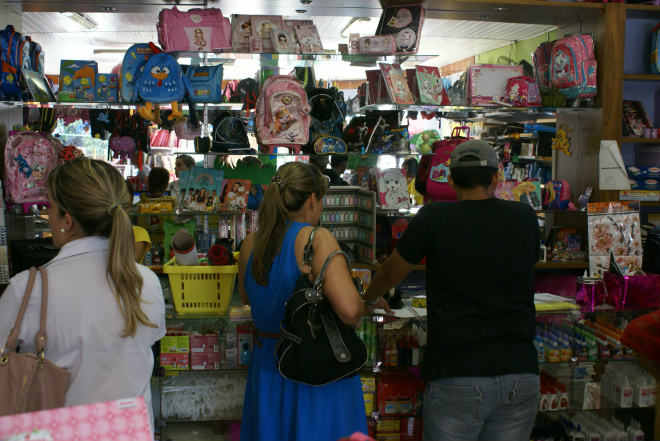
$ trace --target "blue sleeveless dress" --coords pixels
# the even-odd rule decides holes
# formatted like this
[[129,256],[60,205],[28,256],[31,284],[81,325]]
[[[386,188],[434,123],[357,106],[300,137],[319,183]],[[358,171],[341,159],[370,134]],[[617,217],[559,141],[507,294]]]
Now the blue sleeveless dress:
[[[273,356],[277,339],[257,337],[263,344],[263,348],[255,344],[249,369],[242,417],[240,441],[293,441],[297,440],[334,441],[358,431],[367,434],[367,421],[359,375],[322,386],[312,386],[287,380],[279,372]],[[252,276],[252,255],[248,261],[244,284],[251,306],[253,322],[260,331],[267,333],[277,333],[285,312],[285,303],[291,295],[301,273],[295,257],[295,240],[301,229],[310,224],[292,222],[285,235],[284,242],[271,267],[268,287],[259,285]]]

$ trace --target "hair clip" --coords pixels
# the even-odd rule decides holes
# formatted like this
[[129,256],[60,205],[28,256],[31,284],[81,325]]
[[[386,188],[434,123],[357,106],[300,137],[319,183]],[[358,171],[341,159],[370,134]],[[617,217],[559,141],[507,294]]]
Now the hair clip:
[[278,186],[281,192],[286,186],[286,183],[282,178],[281,176],[272,176],[270,180],[271,182],[275,182]]

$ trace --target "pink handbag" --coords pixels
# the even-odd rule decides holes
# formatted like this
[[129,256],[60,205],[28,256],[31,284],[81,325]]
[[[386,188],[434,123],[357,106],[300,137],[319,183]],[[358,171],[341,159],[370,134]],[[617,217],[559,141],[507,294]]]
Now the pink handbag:
[[655,274],[638,275],[628,276],[619,276],[609,272],[604,272],[604,280],[608,295],[607,302],[620,310],[627,309],[650,309],[660,307],[660,276]]
[[163,50],[167,52],[178,51],[188,51],[211,52],[215,50],[230,48],[231,25],[228,18],[224,18],[219,8],[191,9],[186,12],[180,12],[175,5],[172,9],[163,9],[159,14],[159,21],[157,25],[158,40]]

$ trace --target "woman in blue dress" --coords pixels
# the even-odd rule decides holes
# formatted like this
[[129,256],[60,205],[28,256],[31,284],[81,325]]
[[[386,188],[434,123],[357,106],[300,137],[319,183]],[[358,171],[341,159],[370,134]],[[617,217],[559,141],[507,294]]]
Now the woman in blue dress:
[[[299,162],[290,162],[279,168],[267,189],[259,212],[258,231],[247,236],[242,243],[239,261],[239,290],[243,303],[251,305],[252,317],[258,331],[248,375],[241,427],[241,441],[293,441],[297,440],[334,441],[358,431],[367,433],[367,421],[359,375],[347,378],[322,386],[313,386],[288,380],[280,374],[274,359],[274,351],[278,336],[279,326],[285,315],[285,302],[289,299],[300,276],[303,251],[314,225],[318,225],[323,208],[323,198],[326,188],[326,179],[313,165]],[[323,291],[341,320],[348,325],[359,325],[366,308],[352,281],[345,258],[333,258],[327,268]],[[320,227],[313,239],[314,252],[311,269],[305,264],[302,269],[313,283],[329,254],[341,249],[332,233]]]

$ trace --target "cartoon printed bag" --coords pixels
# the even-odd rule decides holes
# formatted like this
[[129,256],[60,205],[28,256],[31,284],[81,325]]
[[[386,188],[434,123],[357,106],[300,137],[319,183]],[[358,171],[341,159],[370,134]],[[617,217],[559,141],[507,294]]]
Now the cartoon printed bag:
[[540,92],[544,92],[550,88],[550,70],[552,55],[552,48],[555,42],[544,42],[540,44],[533,54],[534,74],[537,85]]
[[334,92],[329,89],[315,89],[308,93],[308,102],[311,108],[310,113],[309,143],[306,149],[306,153],[346,153],[346,145],[342,139],[344,115],[335,98],[330,95]]
[[256,133],[259,144],[266,152],[273,153],[276,147],[285,147],[293,149],[297,155],[300,151],[301,147],[307,144],[309,139],[310,115],[310,107],[302,82],[290,76],[280,75],[269,77],[263,84],[261,93],[257,101],[256,112]]
[[507,79],[504,101],[515,106],[537,106],[541,105],[541,97],[536,83],[532,78],[521,76]]
[[595,57],[593,38],[590,34],[579,34],[565,37],[556,41],[552,47],[552,54],[550,78],[551,85],[556,86],[562,94],[566,95],[568,99],[583,98],[588,98],[596,96],[596,77],[597,63]]
[[127,51],[120,66],[120,72],[119,81],[120,89],[119,100],[125,102],[135,102],[139,100],[136,88],[137,80],[141,75],[145,65],[148,60],[154,53],[151,46],[146,43],[140,43],[130,47]]
[[15,204],[40,204],[47,203],[47,176],[59,163],[59,154],[63,147],[60,141],[50,136],[46,137],[32,131],[23,131],[11,135],[6,142],[5,153],[5,168],[4,183],[9,201]]
[[5,29],[0,32],[0,48],[2,55],[0,58],[0,97],[6,99],[12,98],[16,100],[21,100],[23,92],[21,85],[21,69],[30,69],[31,65],[30,58],[30,43],[26,36],[16,31],[13,25],[8,25]]
[[[425,203],[429,201],[456,201],[457,197],[455,192],[450,186],[448,182],[449,168],[449,159],[454,149],[462,143],[470,139],[470,129],[466,126],[462,126],[453,128],[451,137],[443,140],[434,142],[432,146],[433,155],[422,155],[415,181],[415,188],[419,193],[424,195],[424,199]],[[459,136],[462,131],[466,131],[466,137]]]
[[172,9],[163,9],[159,14],[159,21],[157,25],[158,41],[165,52],[180,51],[189,51],[212,52],[219,49],[231,48],[231,26],[228,18],[223,17],[221,10],[216,8],[191,9],[186,12],[179,11],[175,5]]
[[215,66],[189,66],[186,71],[186,75],[190,81],[192,88],[191,100],[195,103],[218,103],[222,102],[223,94],[222,84],[223,72],[223,65],[217,65]]

